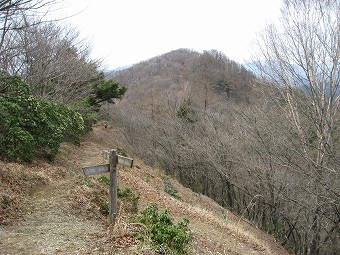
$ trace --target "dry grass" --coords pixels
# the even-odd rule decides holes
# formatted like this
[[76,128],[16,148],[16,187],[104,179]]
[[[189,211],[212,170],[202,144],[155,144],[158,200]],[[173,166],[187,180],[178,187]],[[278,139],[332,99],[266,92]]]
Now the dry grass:
[[[28,254],[23,247],[30,247],[32,254],[51,254],[56,251],[60,254],[141,254],[150,255],[155,254],[147,244],[142,244],[134,237],[134,233],[143,231],[143,226],[131,222],[128,206],[120,201],[119,208],[119,214],[114,225],[108,225],[107,216],[100,212],[100,201],[108,197],[108,187],[98,181],[98,175],[85,179],[80,168],[85,165],[100,164],[104,162],[101,155],[101,151],[110,149],[115,146],[113,142],[117,136],[121,136],[120,132],[112,128],[106,129],[99,123],[85,138],[79,147],[67,144],[63,145],[61,153],[54,163],[47,163],[43,161],[37,161],[29,165],[0,162],[0,196],[8,195],[13,204],[12,209],[1,207],[0,214],[0,224],[12,224],[12,226],[0,226],[0,249],[9,254]],[[175,187],[181,200],[175,198],[164,192],[163,171],[146,166],[142,161],[135,159],[135,164],[133,168],[119,167],[119,188],[130,187],[135,194],[140,195],[139,211],[151,203],[157,203],[160,209],[167,208],[176,221],[184,217],[190,218],[190,225],[195,237],[191,244],[191,254],[266,254],[270,255],[283,254],[288,254],[282,247],[275,243],[274,239],[246,222],[240,219],[205,196],[195,193],[179,184],[176,180],[170,179],[171,184]],[[48,221],[52,216],[55,220],[56,224],[60,226],[60,230],[56,230]],[[54,239],[43,239],[37,231],[41,231],[47,235],[52,235]],[[15,226],[24,222],[25,227]],[[72,246],[65,240],[72,240]],[[18,231],[22,231],[21,236],[17,235]],[[20,241],[22,245],[15,245]],[[46,213],[51,214],[47,218]],[[80,229],[82,234],[78,235]]]

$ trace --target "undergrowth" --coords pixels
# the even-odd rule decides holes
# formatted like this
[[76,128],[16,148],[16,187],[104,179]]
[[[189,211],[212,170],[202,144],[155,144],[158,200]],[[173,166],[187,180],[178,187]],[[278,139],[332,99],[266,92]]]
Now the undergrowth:
[[157,252],[163,254],[169,254],[180,255],[185,254],[188,250],[188,245],[193,237],[192,233],[188,227],[189,220],[185,218],[177,224],[174,223],[167,210],[159,212],[157,204],[152,204],[147,207],[141,212],[141,216],[137,218],[137,221],[145,226],[145,232],[135,234],[138,238],[145,242],[151,242]]
[[175,186],[171,183],[170,177],[166,175],[163,175],[162,178],[164,185],[164,192],[168,193],[170,195],[175,198],[179,200],[181,200],[180,196],[178,195],[178,191]]
[[[138,209],[139,195],[137,195],[128,187],[125,188],[117,190],[117,194],[120,211],[123,210],[125,217],[129,218],[129,223],[124,223],[124,229],[126,229],[128,225],[134,226],[135,222],[142,228],[131,234],[131,237],[138,239],[147,245],[151,245],[156,252],[161,254],[182,255],[186,254],[189,249],[189,243],[194,236],[188,226],[189,221],[186,217],[176,224],[170,216],[168,210],[159,211],[157,204],[151,204],[148,206],[138,214]],[[109,179],[104,176],[99,176],[95,182],[91,182],[89,178],[85,178],[78,180],[79,184],[89,187],[92,191],[94,197],[93,202],[98,206],[101,213],[105,215],[109,214],[109,204],[106,192],[104,192],[109,184]],[[170,183],[168,177],[164,177],[164,183]],[[123,223],[117,223],[118,228]]]
[[132,213],[137,213],[138,211],[138,202],[140,197],[135,194],[130,188],[125,188],[124,190],[118,189],[117,195],[119,199],[125,203],[125,210]]

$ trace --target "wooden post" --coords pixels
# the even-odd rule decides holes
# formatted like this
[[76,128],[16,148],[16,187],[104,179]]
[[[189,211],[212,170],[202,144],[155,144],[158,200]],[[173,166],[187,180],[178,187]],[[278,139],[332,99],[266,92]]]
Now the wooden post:
[[117,169],[116,164],[117,166],[118,160],[116,150],[112,150],[110,153],[110,161],[109,159],[110,165],[110,190],[109,195],[110,199],[109,206],[110,206],[109,211],[110,224],[115,223],[115,220],[117,216],[117,192],[118,188],[117,175]]
[[133,159],[119,155],[118,155],[116,150],[112,149],[109,153],[108,151],[103,151],[103,159],[109,159],[109,164],[105,164],[92,166],[87,166],[82,168],[85,175],[87,176],[95,174],[104,173],[110,172],[110,180],[109,201],[109,215],[110,223],[114,225],[117,215],[117,202],[118,180],[118,175],[117,164],[120,164],[128,166],[132,168],[133,164]]

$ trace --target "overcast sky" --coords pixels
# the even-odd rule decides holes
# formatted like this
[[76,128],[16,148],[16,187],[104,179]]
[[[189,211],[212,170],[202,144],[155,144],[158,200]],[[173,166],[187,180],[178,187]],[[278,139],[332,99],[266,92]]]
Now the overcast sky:
[[248,60],[251,52],[251,44],[254,40],[257,32],[259,32],[264,28],[265,24],[275,20],[278,15],[282,0],[155,0],[65,0],[62,15],[70,15],[81,12],[67,21],[81,32],[81,37],[86,37],[93,47],[93,58],[105,58],[104,65],[108,70],[136,63],[179,48],[187,48],[199,51],[214,49],[221,51],[229,58],[241,63]]

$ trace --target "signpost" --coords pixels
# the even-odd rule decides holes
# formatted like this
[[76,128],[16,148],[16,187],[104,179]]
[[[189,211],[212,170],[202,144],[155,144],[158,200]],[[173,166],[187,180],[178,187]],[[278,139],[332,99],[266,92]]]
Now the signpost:
[[133,163],[133,159],[126,157],[121,156],[117,154],[116,150],[111,150],[110,152],[106,151],[103,151],[103,155],[104,159],[109,159],[109,164],[105,164],[93,166],[84,167],[82,168],[85,175],[87,176],[95,174],[110,172],[110,183],[109,198],[110,196],[109,203],[109,213],[110,223],[114,223],[117,215],[117,189],[118,191],[117,169],[116,165],[119,164],[128,165],[126,166],[132,167]]
[[[133,163],[133,159],[119,155],[118,156],[118,164],[120,164],[128,166],[131,168],[132,168]],[[110,152],[108,151],[103,151],[102,154],[104,159],[109,159],[110,157]]]
[[110,172],[110,164],[102,164],[104,165],[91,166],[87,167],[83,167],[83,171],[86,176],[93,175],[93,174],[97,174],[101,173]]

